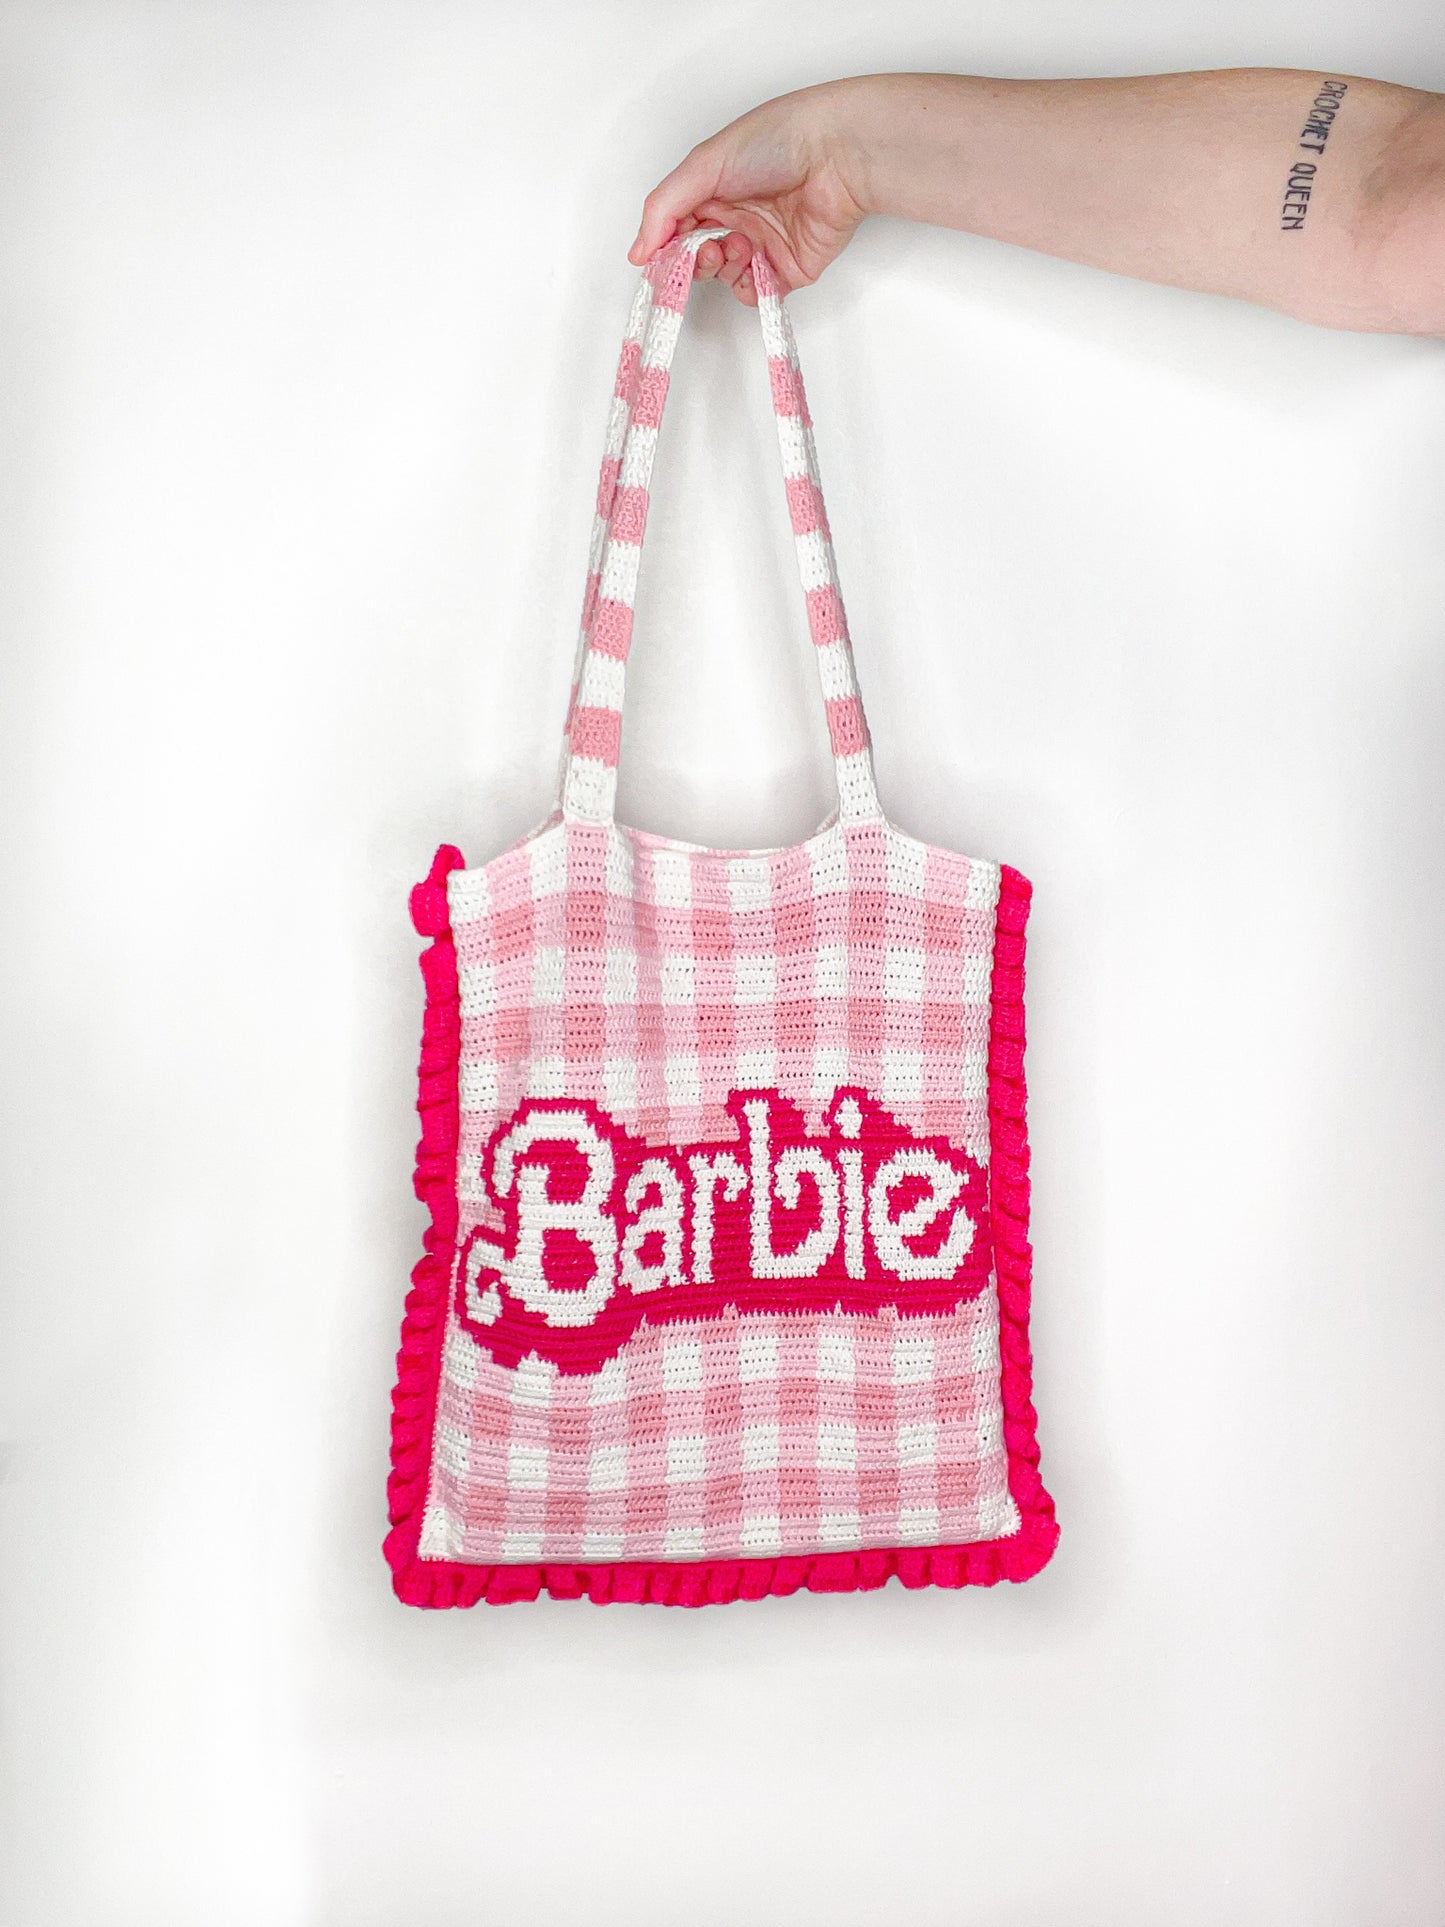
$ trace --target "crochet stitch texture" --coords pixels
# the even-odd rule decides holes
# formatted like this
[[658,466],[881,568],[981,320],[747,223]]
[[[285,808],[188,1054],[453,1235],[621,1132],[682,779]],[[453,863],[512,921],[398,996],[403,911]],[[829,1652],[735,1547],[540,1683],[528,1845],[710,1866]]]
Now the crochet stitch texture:
[[412,896],[426,989],[416,1186],[432,1217],[407,1304],[394,1405],[389,1556],[399,1597],[429,1607],[554,1595],[699,1604],[792,1591],[1023,1580],[1049,1559],[1058,1531],[1038,1470],[1029,1347],[1028,1157],[1023,1070],[1023,959],[1030,886],[1013,870],[923,845],[886,823],[877,796],[791,328],[765,260],[754,267],[787,492],[838,778],[838,817],[804,844],[772,852],[709,851],[619,826],[613,816],[624,672],[656,435],[701,233],[667,248],[645,273],[624,343],[602,472],[559,812],[535,834],[478,870],[447,846]]

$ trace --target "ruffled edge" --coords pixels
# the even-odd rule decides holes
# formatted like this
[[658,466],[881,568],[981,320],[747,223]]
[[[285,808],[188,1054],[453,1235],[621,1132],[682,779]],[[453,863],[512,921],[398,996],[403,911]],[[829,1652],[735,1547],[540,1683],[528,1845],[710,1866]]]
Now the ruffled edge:
[[392,1465],[388,1488],[391,1529],[384,1544],[396,1595],[405,1604],[435,1609],[551,1597],[696,1606],[795,1593],[876,1590],[895,1575],[906,1587],[987,1585],[1028,1579],[1046,1564],[1059,1540],[1054,1507],[1040,1477],[1028,1326],[1033,1262],[1028,1235],[1029,1165],[1024,1071],[1024,955],[1032,886],[1016,870],[1001,867],[993,966],[989,1057],[990,1185],[1000,1312],[1001,1385],[1010,1491],[1020,1512],[1020,1529],[1005,1538],[952,1546],[883,1548],[785,1557],[606,1563],[477,1564],[420,1559],[418,1546],[429,1483],[432,1441],[458,1219],[454,1177],[459,1134],[458,1078],[461,1032],[457,965],[447,895],[447,877],[465,862],[457,849],[444,844],[410,899],[414,927],[433,941],[420,958],[426,993],[417,1106],[421,1124],[414,1183],[431,1216],[406,1302],[393,1398]]

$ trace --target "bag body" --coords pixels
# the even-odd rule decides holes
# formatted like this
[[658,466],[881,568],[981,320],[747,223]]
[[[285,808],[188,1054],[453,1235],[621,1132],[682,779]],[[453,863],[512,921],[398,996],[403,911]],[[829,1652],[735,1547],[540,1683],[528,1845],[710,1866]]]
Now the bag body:
[[1012,869],[925,845],[891,826],[880,811],[791,328],[766,260],[753,267],[793,529],[838,776],[837,816],[803,844],[771,851],[719,852],[624,827],[613,816],[624,676],[655,439],[703,229],[672,244],[646,270],[630,320],[608,429],[558,810],[537,832],[481,868],[444,846],[412,898],[426,988],[416,1186],[432,1217],[406,1309],[394,1404],[389,1557],[399,1598],[429,1607],[556,1595],[698,1604],[793,1591],[1026,1579],[1053,1553],[1058,1527],[1039,1473],[1031,1390],[1023,972],[1030,885]]

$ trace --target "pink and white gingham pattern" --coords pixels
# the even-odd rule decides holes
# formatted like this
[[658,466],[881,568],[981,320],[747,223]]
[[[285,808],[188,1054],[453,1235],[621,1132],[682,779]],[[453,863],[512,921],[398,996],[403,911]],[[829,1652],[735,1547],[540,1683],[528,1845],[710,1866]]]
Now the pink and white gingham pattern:
[[488,1132],[526,1096],[590,1099],[638,1134],[671,1143],[732,1133],[724,1105],[733,1089],[772,1087],[816,1110],[842,1085],[862,1085],[911,1130],[951,1138],[986,1165],[988,1146],[986,1066],[998,867],[915,842],[883,822],[833,825],[802,845],[774,852],[732,854],[698,850],[622,826],[560,821],[480,869],[452,871],[448,894],[457,958],[462,1029],[460,1194],[463,1206],[484,1199],[478,1160]]
[[423,1557],[488,1563],[756,1557],[881,1546],[948,1544],[1005,1536],[1019,1525],[1009,1488],[1000,1409],[997,1304],[991,1291],[947,1319],[746,1315],[642,1329],[593,1377],[568,1377],[534,1354],[512,1371],[501,1369],[456,1326],[450,1334],[439,1401],[435,1474],[419,1547]]
[[[880,811],[795,349],[775,280],[759,255],[755,274],[788,501],[838,778],[838,816],[808,842],[778,851],[712,851],[622,827],[613,818],[625,667],[650,475],[672,357],[704,232],[667,248],[645,276],[632,312],[609,422],[557,814],[534,835],[479,869],[437,866],[447,905],[438,947],[455,960],[457,1021],[438,1004],[435,1034],[455,1056],[455,1124],[455,1193],[435,1215],[445,1227],[437,1281],[436,1364],[407,1383],[434,1383],[424,1504],[393,1534],[394,1559],[457,1569],[781,1559],[877,1548],[958,1547],[1005,1541],[1022,1527],[1010,1452],[1031,1448],[1031,1411],[1004,1400],[999,1277],[948,1312],[736,1309],[640,1325],[598,1369],[565,1370],[534,1351],[505,1363],[477,1337],[487,1317],[455,1255],[477,1228],[499,1234],[498,1206],[485,1185],[488,1141],[526,1099],[584,1100],[657,1148],[732,1138],[731,1094],[770,1090],[797,1105],[814,1131],[840,1088],[861,1087],[914,1137],[946,1141],[989,1167],[992,1011],[1000,868],[923,844],[892,828]],[[1026,1389],[1027,1343],[1014,1331],[1006,1341]],[[407,1567],[406,1597],[449,1598],[426,1590]]]
[[[916,1134],[947,1137],[987,1165],[989,993],[999,869],[915,842],[880,821],[831,827],[801,846],[759,855],[702,851],[619,827],[562,821],[480,869],[452,871],[447,886],[461,997],[459,1239],[489,1218],[481,1161],[491,1131],[527,1096],[591,1099],[634,1133],[661,1145],[732,1134],[725,1101],[733,1089],[773,1086],[816,1118],[838,1087],[863,1085]],[[764,1548],[789,1554],[824,1547],[963,1542],[1006,1535],[1019,1521],[1008,1488],[999,1381],[997,1295],[993,1287],[950,1314],[924,1317],[746,1313],[643,1329],[596,1377],[566,1377],[534,1357],[514,1371],[498,1363],[453,1320],[445,1352],[422,1556],[480,1561],[747,1556]]]

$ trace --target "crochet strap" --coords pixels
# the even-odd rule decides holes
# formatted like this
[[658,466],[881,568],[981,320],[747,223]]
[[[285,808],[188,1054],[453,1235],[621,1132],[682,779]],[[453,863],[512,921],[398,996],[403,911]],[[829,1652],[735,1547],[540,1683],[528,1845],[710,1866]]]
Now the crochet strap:
[[[698,248],[727,230],[709,227],[678,238],[650,262],[637,293],[624,342],[602,465],[579,647],[579,663],[568,719],[562,790],[563,815],[571,820],[607,822],[613,819],[626,659],[630,645],[638,567],[648,505],[648,488],[673,355],[693,280]],[[791,326],[767,258],[755,251],[752,265],[797,558],[830,731],[842,820],[857,821],[880,816],[869,745],[819,479],[817,460]]]

